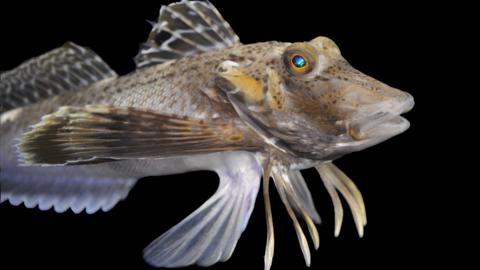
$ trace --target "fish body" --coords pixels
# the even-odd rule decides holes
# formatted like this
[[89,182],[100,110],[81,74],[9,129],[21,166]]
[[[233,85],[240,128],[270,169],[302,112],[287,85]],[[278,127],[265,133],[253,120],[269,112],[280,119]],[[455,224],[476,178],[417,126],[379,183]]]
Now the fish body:
[[151,243],[145,250],[144,257],[150,265],[162,267],[178,267],[193,264],[207,266],[230,257],[252,211],[262,176],[267,219],[267,241],[264,266],[269,269],[273,256],[274,235],[268,188],[271,177],[294,225],[306,263],[310,265],[310,250],[297,216],[305,220],[314,245],[318,249],[319,240],[315,225],[320,219],[300,169],[316,167],[335,206],[335,235],[339,234],[343,213],[339,192],[350,206],[360,237],[366,222],[366,213],[361,194],[350,179],[331,162],[346,154],[364,149],[405,131],[410,124],[399,115],[413,108],[413,99],[409,94],[386,85],[354,69],[343,57],[333,41],[323,36],[306,42],[269,42],[243,44],[213,6],[209,2],[184,1],[161,8],[159,19],[136,59],[137,69],[128,75],[118,76],[93,51],[71,43],[24,63],[14,70],[1,74],[0,95],[2,101],[0,157],[1,201],[63,212],[71,208],[76,214],[84,210],[88,213],[110,210],[119,200],[124,199],[139,178],[150,175],[164,175],[199,170],[213,170],[219,175],[220,183],[216,193],[196,211]]

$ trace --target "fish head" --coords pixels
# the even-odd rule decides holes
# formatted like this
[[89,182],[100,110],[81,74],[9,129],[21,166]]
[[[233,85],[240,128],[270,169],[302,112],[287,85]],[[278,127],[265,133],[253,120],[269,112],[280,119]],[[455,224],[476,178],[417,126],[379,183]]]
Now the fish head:
[[274,44],[262,53],[262,61],[257,61],[256,65],[242,66],[228,62],[223,63],[220,72],[222,80],[218,85],[226,91],[230,101],[242,119],[252,127],[271,144],[298,157],[319,160],[331,159],[353,151],[358,151],[376,144],[403,132],[409,127],[409,122],[400,115],[410,110],[414,104],[413,98],[410,94],[387,85],[355,69],[343,58],[338,47],[330,38],[318,37],[308,42]]

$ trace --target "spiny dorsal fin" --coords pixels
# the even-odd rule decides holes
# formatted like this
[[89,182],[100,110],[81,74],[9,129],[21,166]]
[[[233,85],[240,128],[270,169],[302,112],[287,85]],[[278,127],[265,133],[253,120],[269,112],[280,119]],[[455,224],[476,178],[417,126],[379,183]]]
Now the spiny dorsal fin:
[[0,112],[6,111],[14,108],[27,105],[58,94],[88,86],[94,83],[110,77],[115,77],[116,73],[97,55],[89,49],[77,45],[71,42],[69,42],[60,47],[23,63],[14,69],[0,74]]
[[208,51],[227,48],[239,43],[239,39],[230,26],[223,18],[215,7],[209,2],[183,0],[177,3],[173,3],[167,6],[161,6],[158,22],[154,25],[146,43],[142,44],[139,54],[135,57],[136,67],[142,67],[155,64],[159,64],[171,60]]

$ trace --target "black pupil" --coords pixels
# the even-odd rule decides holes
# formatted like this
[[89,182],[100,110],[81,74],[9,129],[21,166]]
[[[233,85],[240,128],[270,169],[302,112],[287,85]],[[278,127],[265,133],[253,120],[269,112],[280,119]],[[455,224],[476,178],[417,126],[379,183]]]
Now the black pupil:
[[305,66],[306,64],[306,62],[305,58],[299,55],[296,55],[292,58],[292,62],[296,67],[301,68]]

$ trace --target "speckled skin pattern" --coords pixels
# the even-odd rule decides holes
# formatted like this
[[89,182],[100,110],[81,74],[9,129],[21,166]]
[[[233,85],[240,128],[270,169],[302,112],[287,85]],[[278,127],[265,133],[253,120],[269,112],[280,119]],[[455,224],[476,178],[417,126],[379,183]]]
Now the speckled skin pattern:
[[[239,62],[256,60],[260,65],[262,52],[267,44],[254,44],[246,46],[240,46],[222,51],[215,51],[184,58],[159,65],[144,68],[123,76],[109,79],[96,83],[89,87],[75,91],[67,92],[21,108],[15,118],[2,124],[2,145],[12,146],[16,143],[15,139],[28,130],[29,126],[38,123],[42,116],[53,112],[62,106],[83,106],[89,104],[104,104],[153,110],[161,113],[185,116],[202,119],[206,119],[218,117],[229,118],[237,117],[235,111],[221,96],[222,94],[215,85],[214,79],[216,75],[216,69],[221,62],[233,58]],[[5,154],[11,162],[16,159],[15,149],[11,147],[1,147],[8,150]]]
[[[12,139],[25,132],[28,126],[37,123],[43,115],[53,112],[60,106],[81,106],[89,104],[102,104],[151,110],[161,113],[204,119],[220,118],[229,119],[238,119],[237,125],[245,125],[246,119],[241,119],[231,104],[232,99],[237,100],[252,120],[260,122],[262,130],[254,130],[258,133],[266,132],[269,136],[282,140],[278,143],[291,157],[318,160],[332,159],[352,150],[337,151],[336,144],[355,142],[354,131],[347,125],[356,119],[361,119],[376,110],[401,102],[409,95],[377,81],[355,70],[343,59],[337,46],[329,38],[319,37],[309,42],[293,43],[268,42],[245,45],[237,45],[232,48],[195,55],[140,69],[127,75],[102,81],[82,90],[62,94],[23,108],[16,117],[15,123],[4,123],[2,144],[13,144]],[[294,73],[285,61],[291,51],[313,51],[310,61],[312,68],[305,73]],[[218,78],[223,78],[226,83],[219,83]]]

